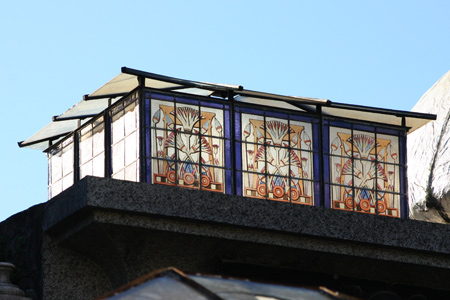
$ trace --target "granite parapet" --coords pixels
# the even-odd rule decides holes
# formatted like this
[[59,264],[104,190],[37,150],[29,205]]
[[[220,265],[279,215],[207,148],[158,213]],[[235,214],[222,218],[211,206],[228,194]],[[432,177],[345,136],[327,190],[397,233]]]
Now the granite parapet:
[[44,230],[48,230],[69,217],[87,208],[98,210],[159,217],[212,224],[260,230],[267,230],[284,234],[360,243],[365,244],[429,252],[439,254],[450,254],[450,227],[445,225],[419,221],[336,210],[322,207],[315,207],[289,203],[222,194],[206,191],[181,188],[173,186],[153,185],[102,178],[86,177],[69,189],[48,202],[47,213],[43,224]]

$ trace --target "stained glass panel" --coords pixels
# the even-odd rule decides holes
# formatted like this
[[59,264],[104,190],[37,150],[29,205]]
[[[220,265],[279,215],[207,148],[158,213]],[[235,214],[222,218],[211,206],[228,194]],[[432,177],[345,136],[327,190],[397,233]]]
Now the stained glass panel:
[[[145,93],[144,106],[145,129],[140,130],[140,111],[137,91],[109,108],[110,124],[105,124],[101,116],[76,131],[76,145],[69,138],[50,148],[48,153],[49,163],[49,196],[52,197],[86,175],[107,176],[125,180],[140,181],[140,159],[144,159],[146,164],[143,170],[147,182],[234,194],[257,198],[311,205],[321,205],[338,209],[397,217],[401,214],[406,215],[406,207],[400,207],[406,200],[405,132],[401,129],[357,123],[346,120],[279,110],[248,104],[237,104],[231,107],[229,102],[215,98],[187,97],[174,93]],[[105,133],[111,132],[111,145],[105,145]],[[105,157],[105,148],[110,146],[111,160]],[[78,155],[79,169],[74,169],[74,155]],[[141,154],[140,141],[145,143]],[[111,174],[105,174],[105,169],[111,170]],[[146,137],[140,137],[141,131]]]
[[241,117],[242,123],[241,127],[242,145],[242,169],[249,172],[243,172],[243,194],[250,197],[264,198],[281,201],[290,201],[309,205],[313,205],[313,194],[312,183],[307,180],[313,178],[312,149],[312,135],[311,124],[304,122],[275,118],[266,116],[242,113]]
[[206,106],[195,105],[195,99],[171,102],[152,99],[150,116],[151,122],[151,153],[153,158],[152,163],[153,183],[175,185],[186,187],[220,192],[224,192],[225,141],[224,134],[224,110]]
[[400,201],[399,190],[399,165],[397,151],[399,142],[397,136],[334,127],[330,127],[330,172],[332,207],[336,209],[351,210],[365,213],[380,214],[399,217]]

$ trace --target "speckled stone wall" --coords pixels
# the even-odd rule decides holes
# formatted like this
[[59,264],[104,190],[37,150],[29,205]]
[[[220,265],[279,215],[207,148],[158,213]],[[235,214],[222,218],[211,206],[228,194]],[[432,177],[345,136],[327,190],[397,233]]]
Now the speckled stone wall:
[[[187,271],[240,276],[300,284],[321,284],[323,279],[345,277],[381,282],[440,289],[449,289],[446,279],[450,277],[450,228],[446,225],[363,214],[206,192],[167,186],[128,182],[102,178],[87,177],[40,207],[42,214],[41,221],[36,225],[41,231],[41,270],[40,283],[43,299],[61,299],[61,293],[71,293],[71,299],[86,299],[93,298],[156,269],[171,266]],[[312,281],[298,274],[322,274]],[[22,212],[20,219],[27,219],[27,212]],[[1,222],[0,231],[5,226]]]
[[[101,178],[88,177],[80,182],[72,189],[48,203],[47,217],[44,223],[44,230],[49,229],[69,216],[85,208],[97,209],[133,214],[157,216],[161,218],[175,218],[193,222],[199,225],[206,222],[217,225],[207,229],[203,228],[203,235],[213,235],[217,226],[223,226],[255,229],[299,236],[321,238],[328,240],[355,242],[371,245],[394,247],[411,250],[430,251],[434,254],[446,254],[450,252],[450,227],[439,224],[334,210],[326,208],[305,206],[280,202],[234,196],[204,191],[193,190],[159,185],[153,185]],[[118,218],[114,220],[104,220],[113,223],[139,222],[138,219]],[[173,231],[184,231],[175,225],[167,229]],[[257,242],[259,238],[248,235],[244,238]]]

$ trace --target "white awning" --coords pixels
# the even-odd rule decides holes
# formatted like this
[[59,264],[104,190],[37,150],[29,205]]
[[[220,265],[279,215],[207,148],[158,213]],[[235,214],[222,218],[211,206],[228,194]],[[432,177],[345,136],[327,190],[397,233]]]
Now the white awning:
[[62,137],[76,129],[79,125],[79,121],[75,119],[63,121],[52,122],[47,125],[36,133],[26,140],[19,143],[19,147],[28,147],[34,149],[43,150],[49,147],[49,140],[58,140]]
[[28,147],[34,149],[43,150],[49,147],[51,141],[55,142],[63,136],[72,132],[80,126],[88,121],[93,117],[104,111],[108,107],[108,103],[111,102],[111,104],[115,103],[119,98],[112,99],[102,98],[103,99],[89,100],[82,100],[64,113],[58,116],[53,117],[53,121],[26,140],[19,143],[19,147]]
[[[145,87],[163,91],[172,91],[192,95],[196,95],[208,97],[213,96],[227,99],[230,91],[235,100],[240,102],[312,113],[319,113],[316,108],[320,107],[324,116],[354,119],[366,122],[375,122],[390,125],[411,127],[409,132],[412,132],[430,121],[436,119],[434,115],[392,110],[354,105],[335,103],[330,100],[295,96],[287,96],[249,90],[245,90],[241,85],[220,84],[180,79],[136,70],[123,67],[121,73],[92,93],[85,96],[83,100],[62,114],[53,118],[52,122],[24,141],[19,143],[19,147],[28,147],[43,150],[49,147],[51,143],[70,133],[117,101],[122,97],[139,86],[139,78],[144,81]],[[405,124],[401,123],[404,118]]]

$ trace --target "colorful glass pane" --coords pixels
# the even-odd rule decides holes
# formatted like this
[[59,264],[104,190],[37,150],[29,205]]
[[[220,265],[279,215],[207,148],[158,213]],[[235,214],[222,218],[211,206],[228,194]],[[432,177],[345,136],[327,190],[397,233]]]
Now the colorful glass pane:
[[313,194],[312,183],[307,180],[312,178],[313,169],[312,158],[311,124],[295,121],[243,113],[241,116],[242,120],[242,169],[247,172],[243,172],[243,194],[250,197],[265,198],[281,201],[290,201],[309,205],[313,205]]
[[399,217],[400,201],[399,193],[399,165],[397,151],[399,142],[397,136],[379,134],[334,127],[330,127],[330,172],[332,207],[336,209],[351,210],[365,213],[380,214]]
[[152,158],[152,169],[154,183],[176,185],[192,188],[198,188],[220,192],[224,192],[224,165],[225,161],[224,152],[224,115],[223,110],[204,106],[198,106],[177,102],[170,102],[151,99],[151,132]]

